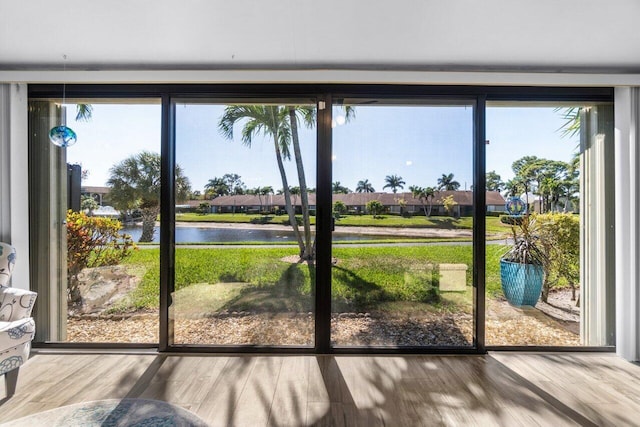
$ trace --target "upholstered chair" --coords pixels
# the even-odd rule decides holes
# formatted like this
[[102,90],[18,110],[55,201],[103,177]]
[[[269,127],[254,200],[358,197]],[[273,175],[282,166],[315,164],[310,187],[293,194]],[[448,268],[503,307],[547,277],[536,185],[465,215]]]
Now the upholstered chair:
[[0,375],[5,374],[6,394],[8,398],[15,393],[18,376],[19,367],[27,361],[35,331],[35,322],[30,316],[37,294],[30,291],[10,287],[10,280],[16,257],[15,249],[10,245],[0,242]]

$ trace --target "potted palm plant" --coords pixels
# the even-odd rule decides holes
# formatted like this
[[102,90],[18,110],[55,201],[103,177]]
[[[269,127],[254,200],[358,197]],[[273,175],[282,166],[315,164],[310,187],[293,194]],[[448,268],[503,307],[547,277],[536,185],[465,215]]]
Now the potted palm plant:
[[544,278],[544,273],[547,257],[540,247],[538,233],[536,233],[536,225],[535,216],[527,214],[521,217],[514,219],[512,229],[513,245],[502,257],[500,263],[501,283],[504,294],[508,302],[515,306],[535,306],[541,294]]

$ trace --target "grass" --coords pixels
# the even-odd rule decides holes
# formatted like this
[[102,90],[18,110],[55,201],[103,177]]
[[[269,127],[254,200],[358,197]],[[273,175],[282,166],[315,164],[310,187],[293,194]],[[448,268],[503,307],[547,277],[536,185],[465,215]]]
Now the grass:
[[[335,247],[333,253],[339,262],[333,267],[332,282],[333,311],[365,311],[385,307],[405,307],[409,312],[412,307],[428,305],[432,310],[470,312],[472,301],[472,249],[471,245],[394,247]],[[313,311],[314,298],[315,268],[306,264],[291,264],[281,261],[283,257],[296,254],[296,248],[256,248],[247,249],[225,248],[198,249],[178,248],[176,252],[176,302],[187,301],[197,295],[208,295],[210,308],[218,310],[296,311],[300,312]],[[157,309],[159,297],[159,249],[137,250],[126,262],[129,268],[141,272],[141,283],[124,306],[120,305],[119,310],[144,308]],[[451,293],[434,294],[433,283],[434,278],[429,267],[441,263],[463,263],[467,265],[467,291],[461,294]],[[497,245],[487,245],[487,294],[500,294],[499,259],[505,248]]]

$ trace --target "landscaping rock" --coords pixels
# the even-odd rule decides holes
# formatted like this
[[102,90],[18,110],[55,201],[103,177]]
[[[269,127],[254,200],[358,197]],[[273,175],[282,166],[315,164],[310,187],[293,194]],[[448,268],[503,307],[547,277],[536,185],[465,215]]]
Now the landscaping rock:
[[81,298],[81,304],[73,309],[81,314],[92,313],[99,314],[110,308],[117,302],[138,285],[139,281],[137,277],[129,275],[124,267],[119,265],[83,269],[78,275],[78,287]]

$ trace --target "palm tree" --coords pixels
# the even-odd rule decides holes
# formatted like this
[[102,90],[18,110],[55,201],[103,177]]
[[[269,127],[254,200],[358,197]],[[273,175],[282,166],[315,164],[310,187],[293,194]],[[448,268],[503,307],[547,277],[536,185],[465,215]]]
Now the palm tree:
[[429,204],[429,208],[427,216],[430,217],[432,210],[432,205],[436,190],[434,187],[426,187],[424,190],[424,194],[425,198]]
[[504,183],[505,192],[507,196],[511,197],[515,197],[521,194],[522,188],[522,183],[519,179],[515,178],[509,180]]
[[[409,189],[411,192],[413,197],[419,199],[423,207],[424,213],[425,213],[425,217],[429,217],[431,212],[432,206],[431,202],[435,194],[435,189],[432,187],[427,187],[425,188],[417,186],[410,186]],[[429,202],[429,211],[426,210],[425,201]]]
[[[302,120],[305,125],[309,127],[314,125],[316,118],[315,108],[309,106],[238,105],[227,107],[218,126],[221,133],[229,139],[233,139],[233,125],[240,120],[246,119],[242,132],[242,142],[250,148],[253,137],[259,134],[273,138],[274,145],[278,167],[282,180],[286,209],[300,249],[300,258],[305,259],[312,259],[315,255],[313,250],[309,213],[308,193],[301,153],[298,132],[298,120]],[[291,148],[292,148],[296,165],[300,190],[304,232],[304,240],[299,230],[295,217],[295,212],[291,203],[291,195],[284,167],[283,160],[291,160]],[[345,107],[347,121],[353,116],[353,108]]]
[[[147,151],[143,151],[127,158],[110,168],[110,177],[106,184],[111,188],[109,195],[115,208],[124,211],[129,211],[133,209],[141,209],[143,222],[142,233],[139,242],[151,242],[153,238],[155,222],[160,210],[160,193],[161,159],[160,154]],[[179,165],[176,165],[175,174],[175,192],[177,201],[182,201],[186,199],[190,191],[190,184]]]
[[580,131],[581,117],[582,107],[559,107],[554,109],[555,112],[559,112],[562,117],[564,122],[558,130],[564,138],[566,136],[571,137],[578,135]]
[[372,185],[367,178],[366,180],[361,180],[357,182],[356,192],[361,193],[371,193],[375,192],[375,190]]
[[337,194],[347,194],[351,192],[352,191],[348,188],[344,186],[342,186],[340,181],[334,181],[336,182],[332,182],[332,193]]
[[219,196],[228,195],[230,194],[230,188],[224,178],[214,177],[213,179],[209,179],[207,183],[204,187],[206,193],[211,195],[213,199],[214,198]]
[[[242,143],[250,148],[254,137],[261,134],[267,137],[272,137],[277,164],[281,178],[285,201],[285,208],[298,243],[301,257],[305,259],[311,257],[310,240],[310,234],[305,236],[304,242],[295,218],[295,212],[292,206],[288,181],[284,167],[284,160],[289,160],[291,156],[290,148],[292,131],[291,130],[289,111],[287,107],[272,105],[232,105],[226,107],[223,115],[218,125],[220,132],[228,139],[233,140],[233,127],[238,121],[246,119],[242,131]],[[301,192],[304,186],[301,182]]]
[[398,188],[403,189],[406,183],[402,178],[401,176],[395,175],[388,175],[384,178],[386,183],[383,187],[383,189],[387,188],[391,188],[391,189],[394,194],[396,193]]
[[438,190],[441,191],[443,190],[448,191],[455,191],[459,189],[460,183],[454,180],[454,174],[452,173],[447,174],[442,174],[441,178],[438,178],[437,183],[438,181]]
[[260,214],[263,210],[262,197],[261,191],[261,187],[257,187],[249,189],[247,191],[248,196],[249,195],[254,195],[258,196],[260,206],[258,214],[259,212]]
[[[258,189],[259,197],[261,196],[265,196],[265,201],[268,200],[266,197],[267,196],[274,193],[273,187],[271,186],[265,186]],[[265,211],[267,212],[270,210],[268,209]],[[262,207],[261,210],[262,212]]]
[[296,208],[298,200],[298,196],[300,196],[301,192],[300,187],[295,186],[297,187],[292,187],[290,188],[290,192],[293,197],[293,201],[294,211]]
[[409,187],[409,189],[414,199],[419,199],[422,205],[424,212],[426,218],[427,214],[426,207],[424,203],[425,197],[425,189],[419,186],[414,185]]
[[[308,193],[301,153],[298,132],[298,114],[300,114],[303,121],[307,127],[312,127],[315,122],[315,108],[299,106],[289,106],[288,109],[291,132],[291,138],[298,177],[301,199],[301,208],[303,220],[304,240],[304,247],[301,251],[300,257],[306,260],[315,258],[314,249],[315,245],[311,246],[311,233],[309,209]],[[293,211],[295,215],[295,206]]]

